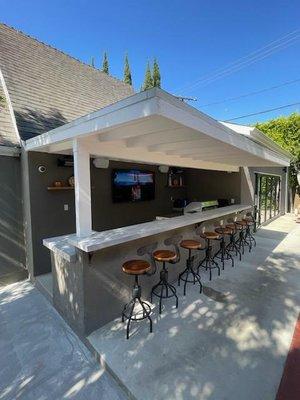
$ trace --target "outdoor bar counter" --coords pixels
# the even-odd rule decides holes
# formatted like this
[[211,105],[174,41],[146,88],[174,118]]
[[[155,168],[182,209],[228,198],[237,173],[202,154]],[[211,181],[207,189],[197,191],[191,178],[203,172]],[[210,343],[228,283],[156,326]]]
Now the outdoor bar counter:
[[[187,239],[197,238],[201,240],[196,234],[196,229],[199,225],[208,227],[223,219],[225,223],[228,218],[252,209],[252,205],[232,205],[224,207],[184,215],[100,232],[94,232],[89,236],[80,238],[73,234],[48,239],[44,239],[43,243],[51,252],[53,283],[53,304],[74,329],[81,335],[85,335],[114,319],[120,317],[123,305],[130,299],[133,281],[130,277],[122,272],[122,265],[126,260],[140,258],[147,259],[147,254],[139,256],[137,251],[143,247],[170,248],[163,243],[170,237],[177,236]],[[158,282],[160,266],[150,276],[144,275],[141,280],[143,291],[142,296],[147,299],[153,285]],[[184,269],[187,255],[185,251],[181,249],[181,261],[169,267],[169,281],[176,281],[179,272]],[[199,259],[203,257],[204,253],[199,251]]]

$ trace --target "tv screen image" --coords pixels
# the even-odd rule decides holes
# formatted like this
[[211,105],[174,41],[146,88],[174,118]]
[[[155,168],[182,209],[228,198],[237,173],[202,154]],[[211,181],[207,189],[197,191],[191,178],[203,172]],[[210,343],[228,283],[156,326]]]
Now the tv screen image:
[[112,177],[112,193],[114,202],[136,202],[140,201],[153,200],[155,196],[155,191],[154,172],[150,171],[137,170],[131,169],[133,170],[113,170]]

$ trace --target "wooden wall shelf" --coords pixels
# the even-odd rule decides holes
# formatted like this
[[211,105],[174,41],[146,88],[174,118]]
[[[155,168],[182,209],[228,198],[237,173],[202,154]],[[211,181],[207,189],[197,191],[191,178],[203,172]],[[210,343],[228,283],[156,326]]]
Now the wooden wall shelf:
[[70,190],[74,190],[74,187],[70,186],[56,186],[58,187],[53,186],[51,187],[47,187],[47,190],[50,191],[55,191]]

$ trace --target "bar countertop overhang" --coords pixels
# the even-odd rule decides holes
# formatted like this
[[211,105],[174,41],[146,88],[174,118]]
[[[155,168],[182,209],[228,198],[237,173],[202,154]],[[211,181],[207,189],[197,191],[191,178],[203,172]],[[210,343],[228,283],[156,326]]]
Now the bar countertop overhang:
[[225,207],[203,211],[171,218],[143,223],[99,232],[94,232],[90,235],[85,237],[78,237],[74,234],[66,235],[54,238],[44,239],[43,244],[52,251],[56,251],[62,254],[66,252],[69,257],[71,253],[71,247],[77,248],[85,252],[93,252],[113,246],[165,232],[170,231],[206,221],[218,218],[231,214],[242,212],[251,209],[253,205],[232,205]]

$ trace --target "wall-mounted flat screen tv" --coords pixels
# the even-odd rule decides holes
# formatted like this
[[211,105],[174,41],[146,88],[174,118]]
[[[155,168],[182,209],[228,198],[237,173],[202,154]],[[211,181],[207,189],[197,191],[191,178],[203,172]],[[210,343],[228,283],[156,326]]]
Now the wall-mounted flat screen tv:
[[121,169],[117,170],[112,170],[112,196],[114,202],[136,202],[149,200],[153,200],[155,197],[155,189],[154,172],[150,171],[139,170],[133,169]]

